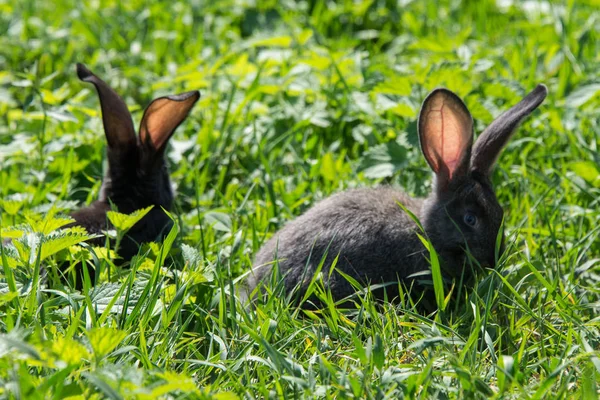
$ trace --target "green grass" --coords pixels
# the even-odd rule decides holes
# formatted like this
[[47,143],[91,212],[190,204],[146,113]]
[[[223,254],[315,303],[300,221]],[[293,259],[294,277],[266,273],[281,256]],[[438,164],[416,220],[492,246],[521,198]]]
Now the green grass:
[[[3,247],[0,285],[0,397],[5,398],[303,398],[598,398],[600,373],[600,225],[600,5],[597,0],[557,2],[535,1],[287,1],[245,2],[237,0],[180,2],[138,1],[62,1],[0,0],[0,187],[2,236],[25,232],[31,240],[17,252]],[[446,86],[464,98],[475,119],[477,132],[541,81],[551,92],[543,105],[523,125],[501,157],[493,180],[503,207],[510,251],[497,270],[487,272],[477,287],[463,295],[459,306],[448,312],[419,317],[409,305],[377,305],[367,293],[359,297],[354,308],[335,308],[331,301],[319,314],[291,307],[278,289],[254,310],[247,310],[232,297],[233,281],[248,271],[257,250],[278,228],[322,198],[346,188],[391,183],[418,197],[428,194],[431,176],[418,147],[415,122],[421,100],[433,87]],[[177,132],[169,151],[171,174],[176,187],[178,229],[164,245],[152,245],[126,269],[115,269],[99,249],[93,261],[103,272],[98,286],[78,292],[59,281],[56,262],[70,256],[91,258],[88,248],[72,246],[86,238],[82,232],[64,233],[59,217],[98,196],[105,143],[96,94],[75,76],[75,62],[84,62],[123,95],[139,121],[141,109],[159,95],[199,89],[203,96],[189,118]]]

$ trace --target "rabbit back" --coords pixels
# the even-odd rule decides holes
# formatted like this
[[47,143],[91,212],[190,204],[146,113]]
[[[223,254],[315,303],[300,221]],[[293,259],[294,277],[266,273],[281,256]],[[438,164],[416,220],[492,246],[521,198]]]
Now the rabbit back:
[[340,193],[322,201],[298,218],[290,222],[264,245],[255,258],[255,267],[249,280],[248,288],[251,292],[271,272],[276,259],[287,292],[298,286],[301,292],[306,290],[324,256],[323,277],[335,299],[341,299],[353,293],[354,289],[344,277],[334,272],[331,276],[328,269],[339,254],[335,269],[349,275],[363,285],[394,282],[407,277],[422,268],[427,268],[423,254],[424,249],[415,233],[417,226],[398,204],[402,204],[415,215],[419,215],[423,203],[389,187],[369,189],[355,189]]

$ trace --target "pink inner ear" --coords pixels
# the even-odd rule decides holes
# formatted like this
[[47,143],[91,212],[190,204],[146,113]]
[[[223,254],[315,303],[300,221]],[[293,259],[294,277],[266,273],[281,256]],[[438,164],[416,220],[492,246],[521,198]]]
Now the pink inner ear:
[[458,159],[456,159],[452,161],[446,163],[448,167],[449,171],[449,175],[450,180],[452,178],[452,174],[454,170],[455,170],[458,163]]
[[140,125],[140,137],[142,142],[149,143],[154,149],[158,150],[163,148],[180,123],[186,118],[191,108],[199,98],[199,92],[190,92],[175,96],[162,97],[154,100],[146,109]]
[[472,124],[470,117],[463,109],[464,108],[461,104],[457,104],[450,98],[443,94],[432,99],[425,116],[426,120],[424,127],[426,133],[427,141],[425,151],[430,156],[430,160],[434,162],[433,168],[436,173],[440,171],[441,163],[445,166],[448,172],[448,180],[452,178],[469,146],[472,138],[471,126]]
[[[157,149],[163,146],[167,140],[171,130],[167,123],[163,120],[156,118],[148,118],[146,122],[146,129],[149,137],[154,148]],[[160,105],[162,106],[157,106],[155,111],[159,113],[161,108],[165,107],[165,105]]]

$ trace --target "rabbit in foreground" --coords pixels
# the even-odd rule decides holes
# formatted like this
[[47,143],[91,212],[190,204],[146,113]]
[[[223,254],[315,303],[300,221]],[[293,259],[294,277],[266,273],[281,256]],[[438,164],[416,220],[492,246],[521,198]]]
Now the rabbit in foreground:
[[[172,226],[172,222],[162,209],[170,210],[173,202],[173,194],[165,159],[165,149],[170,138],[176,129],[185,119],[200,96],[199,91],[192,91],[177,95],[161,97],[152,101],[145,110],[140,124],[139,135],[136,135],[131,115],[124,101],[103,81],[81,64],[77,64],[77,75],[83,81],[94,84],[100,99],[104,129],[107,141],[107,153],[108,167],[103,180],[99,198],[89,206],[76,211],[71,216],[77,221],[71,225],[83,226],[90,233],[101,234],[111,227],[106,214],[111,208],[111,203],[115,205],[119,212],[126,214],[153,205],[153,209],[129,231],[121,243],[117,253],[122,262],[130,260],[137,253],[141,243],[162,239]],[[93,239],[90,244],[104,246],[105,237]]]
[[[423,154],[434,173],[434,188],[427,199],[415,199],[388,187],[350,190],[325,199],[288,224],[270,239],[256,255],[254,266],[246,283],[245,297],[251,295],[260,282],[266,284],[274,264],[278,265],[286,292],[296,288],[304,294],[323,258],[323,280],[335,300],[342,299],[356,292],[348,280],[336,272],[330,273],[329,268],[334,260],[339,255],[335,270],[350,276],[363,285],[392,283],[385,288],[389,300],[398,296],[398,282],[417,285],[423,274],[430,270],[429,254],[416,234],[420,231],[411,218],[397,203],[402,204],[418,218],[438,254],[444,278],[469,278],[467,248],[479,264],[491,267],[495,266],[495,246],[504,213],[497,200],[490,181],[491,171],[501,151],[521,121],[542,103],[547,94],[547,88],[540,84],[522,100],[490,124],[473,145],[473,121],[470,113],[460,98],[447,89],[436,89],[427,96],[421,108],[418,124],[418,133]],[[375,296],[382,297],[383,292],[377,291]]]

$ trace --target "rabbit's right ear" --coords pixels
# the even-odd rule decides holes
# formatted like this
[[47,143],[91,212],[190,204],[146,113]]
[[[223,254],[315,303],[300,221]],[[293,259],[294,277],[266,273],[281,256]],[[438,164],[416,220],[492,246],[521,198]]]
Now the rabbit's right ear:
[[82,81],[94,84],[98,93],[101,105],[103,124],[109,148],[114,149],[118,149],[125,148],[129,146],[136,146],[137,142],[135,131],[131,115],[125,103],[118,94],[105,83],[82,64],[78,62],[77,67],[77,75]]
[[418,122],[418,130],[421,147],[425,158],[436,175],[436,181],[437,189],[441,191],[446,190],[452,181],[467,174],[469,169],[471,149],[473,138],[473,121],[470,113],[460,98],[452,92],[446,89],[436,89],[427,96],[422,106]]
[[185,119],[188,115],[191,109],[200,97],[199,91],[191,91],[181,94],[161,97],[152,101],[145,111],[140,124],[139,134],[141,143],[152,149],[156,153],[161,154],[170,138],[176,129]]
[[522,120],[535,110],[546,98],[548,91],[545,85],[539,84],[536,88],[519,102],[504,113],[491,123],[478,138],[474,146],[471,164],[471,170],[476,171],[485,175],[489,175],[500,153]]

